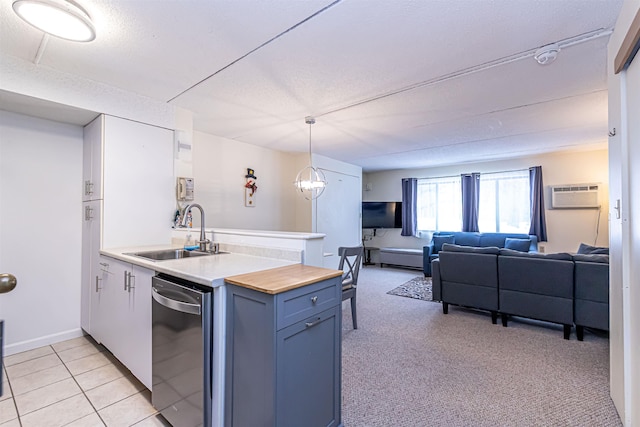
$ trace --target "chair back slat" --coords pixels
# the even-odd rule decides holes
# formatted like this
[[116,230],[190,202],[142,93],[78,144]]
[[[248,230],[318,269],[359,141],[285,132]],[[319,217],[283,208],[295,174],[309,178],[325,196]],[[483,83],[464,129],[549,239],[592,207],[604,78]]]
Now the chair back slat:
[[342,279],[344,283],[348,279],[353,287],[357,286],[358,276],[363,257],[364,249],[362,245],[358,246],[352,247],[338,247],[338,254],[340,258],[338,269],[343,271]]

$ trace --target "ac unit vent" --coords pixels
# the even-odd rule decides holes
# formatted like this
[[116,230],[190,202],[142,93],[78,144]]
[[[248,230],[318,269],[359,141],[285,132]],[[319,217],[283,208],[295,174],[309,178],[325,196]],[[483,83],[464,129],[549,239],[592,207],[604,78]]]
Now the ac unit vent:
[[553,209],[567,209],[590,208],[599,208],[600,206],[598,202],[598,184],[574,184],[572,185],[565,185],[551,186],[551,200]]

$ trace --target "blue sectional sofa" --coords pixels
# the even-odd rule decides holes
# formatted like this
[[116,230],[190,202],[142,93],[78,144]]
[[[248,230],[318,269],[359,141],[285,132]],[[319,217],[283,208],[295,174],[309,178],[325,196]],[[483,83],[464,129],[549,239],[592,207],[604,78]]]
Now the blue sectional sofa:
[[[431,276],[431,261],[438,258],[438,254],[442,247],[445,243],[463,246],[509,248],[529,252],[537,252],[538,248],[538,243],[537,236],[524,234],[512,233],[491,233],[469,232],[456,232],[436,231],[433,234],[431,243],[423,248],[423,271],[425,276]],[[526,243],[524,240],[530,240]]]
[[444,244],[439,257],[432,261],[433,283],[433,300],[442,302],[444,314],[448,313],[449,304],[481,309],[491,312],[492,323],[496,323],[497,314],[501,315],[503,326],[507,326],[508,317],[512,315],[562,324],[564,328],[564,338],[568,340],[574,323],[578,340],[583,340],[584,327],[609,330],[609,255],[556,253],[544,254],[491,247],[483,248]]
[[574,265],[574,323],[576,327],[576,333],[578,340],[582,341],[585,327],[609,331],[609,256],[601,252],[598,254],[573,255]]

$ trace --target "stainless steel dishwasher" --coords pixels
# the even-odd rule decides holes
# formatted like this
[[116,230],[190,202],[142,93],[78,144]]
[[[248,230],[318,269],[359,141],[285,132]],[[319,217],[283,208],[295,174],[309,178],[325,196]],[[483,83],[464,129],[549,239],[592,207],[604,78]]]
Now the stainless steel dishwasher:
[[160,274],[152,279],[152,373],[153,377],[152,394],[152,404],[174,427],[183,427],[210,426],[212,422],[212,378],[211,365],[212,343],[212,291],[184,280]]

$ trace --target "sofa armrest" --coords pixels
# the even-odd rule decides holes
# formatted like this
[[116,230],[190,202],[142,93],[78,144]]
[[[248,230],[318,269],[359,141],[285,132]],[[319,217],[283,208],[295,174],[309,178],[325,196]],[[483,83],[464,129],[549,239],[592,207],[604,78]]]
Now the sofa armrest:
[[431,255],[433,251],[433,245],[432,243],[428,245],[423,247],[423,270],[425,277],[431,276],[432,275],[431,268]]
[[431,263],[430,267],[432,276],[432,297],[433,301],[442,301],[442,290],[440,272],[440,259],[434,259]]

